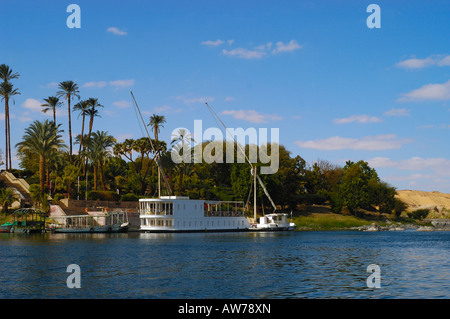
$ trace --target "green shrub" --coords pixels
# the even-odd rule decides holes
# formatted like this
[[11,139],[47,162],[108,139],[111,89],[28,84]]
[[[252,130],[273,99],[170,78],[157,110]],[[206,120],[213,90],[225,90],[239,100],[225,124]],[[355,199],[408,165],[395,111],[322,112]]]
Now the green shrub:
[[342,213],[343,205],[343,201],[339,194],[340,193],[332,192],[334,193],[330,193],[330,202],[331,208],[333,212],[334,213],[338,214]]
[[127,193],[129,194],[125,194],[121,196],[121,201],[138,201],[139,199],[140,198],[136,195],[132,193]]
[[408,212],[407,215],[409,218],[418,219],[420,220],[426,218],[430,211],[428,210],[430,209],[420,209],[410,212]]

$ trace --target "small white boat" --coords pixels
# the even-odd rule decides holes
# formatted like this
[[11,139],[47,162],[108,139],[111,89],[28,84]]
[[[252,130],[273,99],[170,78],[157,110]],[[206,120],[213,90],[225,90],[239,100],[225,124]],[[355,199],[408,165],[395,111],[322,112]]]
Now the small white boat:
[[287,221],[288,214],[284,213],[272,213],[259,218],[259,222],[255,224],[252,224],[249,230],[254,231],[290,231],[295,229],[296,227],[295,223],[289,222]]
[[62,222],[52,225],[51,230],[55,233],[119,233],[128,232],[129,225],[127,213],[125,212],[118,211],[104,214],[90,215],[75,215],[62,217]]

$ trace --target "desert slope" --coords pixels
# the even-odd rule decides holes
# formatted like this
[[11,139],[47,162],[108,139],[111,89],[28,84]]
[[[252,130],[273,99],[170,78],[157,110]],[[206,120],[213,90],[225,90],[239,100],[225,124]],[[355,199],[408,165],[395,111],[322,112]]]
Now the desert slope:
[[437,208],[440,212],[443,208],[450,209],[450,194],[438,192],[437,191],[429,192],[413,190],[398,190],[396,197],[404,202],[408,205],[408,210],[414,210],[420,208],[428,208],[432,209]]

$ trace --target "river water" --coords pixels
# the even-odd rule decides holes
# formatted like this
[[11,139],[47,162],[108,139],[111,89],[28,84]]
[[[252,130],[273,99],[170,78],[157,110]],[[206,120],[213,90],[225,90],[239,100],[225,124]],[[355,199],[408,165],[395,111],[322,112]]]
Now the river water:
[[[383,232],[336,231],[322,232],[296,232],[270,233],[223,233],[155,234],[134,233],[122,234],[0,234],[0,298],[58,298],[183,299],[234,299],[238,298],[261,299],[265,298],[276,299],[303,298],[312,299],[335,298],[366,299],[421,298],[450,298],[450,232],[387,231]],[[71,263],[79,266],[80,288],[68,288],[67,279],[76,274],[66,270]],[[380,277],[379,288],[368,286],[368,278],[373,273],[366,270],[369,265],[377,265]]]

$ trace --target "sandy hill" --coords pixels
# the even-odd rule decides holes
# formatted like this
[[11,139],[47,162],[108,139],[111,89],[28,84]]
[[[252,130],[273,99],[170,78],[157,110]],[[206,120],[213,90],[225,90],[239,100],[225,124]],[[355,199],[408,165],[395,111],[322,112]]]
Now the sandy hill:
[[396,197],[405,202],[408,206],[409,210],[413,210],[421,208],[425,208],[436,209],[440,211],[444,208],[450,211],[450,194],[438,192],[436,191],[430,192],[411,190],[398,190]]

